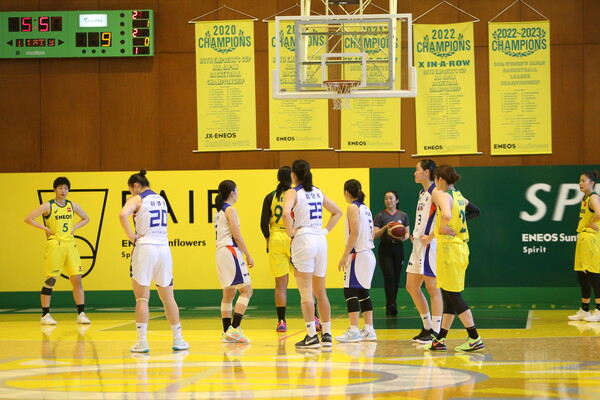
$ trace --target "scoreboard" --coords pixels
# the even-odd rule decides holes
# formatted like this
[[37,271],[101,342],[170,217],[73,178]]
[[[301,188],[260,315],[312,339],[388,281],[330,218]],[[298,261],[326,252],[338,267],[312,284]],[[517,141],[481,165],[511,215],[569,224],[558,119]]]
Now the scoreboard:
[[76,58],[99,57],[134,57],[154,55],[154,10],[86,10],[84,11],[46,11],[24,12],[0,12],[0,58]]

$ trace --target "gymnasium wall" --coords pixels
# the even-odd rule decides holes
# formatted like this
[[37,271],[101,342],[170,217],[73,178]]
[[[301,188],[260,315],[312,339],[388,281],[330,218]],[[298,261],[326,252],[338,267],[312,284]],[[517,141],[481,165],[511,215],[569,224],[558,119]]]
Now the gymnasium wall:
[[[579,297],[573,263],[579,207],[582,195],[577,185],[580,173],[598,165],[560,166],[463,167],[458,170],[462,177],[457,185],[466,197],[481,209],[481,216],[469,221],[470,261],[466,282],[466,293],[473,303],[515,304],[522,302],[574,305]],[[221,179],[233,179],[238,185],[240,196],[235,206],[240,216],[242,233],[255,262],[251,274],[255,295],[254,303],[271,304],[274,284],[260,227],[260,215],[264,196],[276,187],[276,170],[183,171],[153,171],[148,176],[153,188],[161,193],[169,203],[169,235],[173,255],[175,284],[181,304],[217,304],[220,290],[215,264],[215,237],[212,219],[216,190]],[[81,254],[87,302],[99,307],[131,301],[129,270],[131,246],[119,223],[118,214],[128,194],[126,182],[131,172],[77,172],[68,174],[73,188],[68,198],[80,205],[89,215],[90,223],[76,232],[77,245]],[[0,307],[36,307],[43,278],[44,233],[24,223],[22,219],[42,202],[53,198],[52,185],[57,173],[0,173],[0,188],[20,188],[12,192],[10,206],[0,208],[0,219],[10,230],[10,240],[0,241],[0,265],[4,274],[0,284]],[[343,183],[352,177],[362,182],[368,204],[374,214],[384,209],[383,196],[387,190],[396,190],[399,194],[399,209],[407,212],[413,227],[416,203],[421,186],[414,182],[414,168],[318,168],[313,171],[315,182],[345,213],[347,205],[343,197]],[[343,306],[342,288],[344,275],[336,269],[345,244],[344,219],[328,236],[329,252],[327,287],[332,289],[333,303]],[[70,286],[66,279],[59,279],[53,302],[57,305],[71,305]],[[382,272],[377,267],[373,282],[373,296],[377,305],[384,305]],[[399,292],[399,304],[413,304],[402,288]],[[407,241],[404,245],[406,262],[413,246]],[[295,299],[298,291],[290,289],[290,299]],[[401,280],[401,289],[405,283],[404,271]],[[290,287],[295,287],[295,280],[290,278]]]
[[[152,58],[0,60],[0,140],[3,150],[0,159],[0,172],[112,171],[169,170],[273,169],[301,157],[307,159],[317,168],[382,168],[413,167],[417,161],[410,155],[416,153],[414,99],[402,99],[402,146],[406,153],[341,153],[330,151],[296,151],[191,153],[197,148],[194,49],[194,29],[187,21],[225,5],[263,19],[293,6],[297,0],[78,0],[2,0],[0,11],[146,8],[155,10],[156,30],[156,55]],[[600,32],[597,21],[600,5],[597,0],[527,0],[530,4],[551,20],[553,155],[492,157],[489,153],[489,127],[487,22],[510,4],[512,0],[453,0],[452,3],[481,19],[475,26],[478,143],[482,155],[440,157],[436,160],[459,166],[515,166],[591,164],[597,162],[600,145],[600,81],[596,78],[600,61]],[[256,52],[256,79],[258,147],[268,148],[268,52],[267,23],[255,22]],[[470,19],[449,6],[442,6],[419,21],[425,23],[452,23]],[[438,4],[438,0],[398,0],[398,10],[418,16]],[[537,15],[522,4],[516,4],[496,21],[538,19]],[[329,127],[322,127],[332,147],[339,148],[339,112],[330,111]],[[210,15],[219,20],[236,19],[240,16],[226,9]],[[387,0],[373,0],[374,4],[387,8]]]

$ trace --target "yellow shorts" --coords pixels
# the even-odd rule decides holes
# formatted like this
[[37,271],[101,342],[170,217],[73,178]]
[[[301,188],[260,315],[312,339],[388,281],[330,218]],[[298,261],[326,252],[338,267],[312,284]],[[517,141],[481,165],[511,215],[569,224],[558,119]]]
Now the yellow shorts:
[[44,258],[44,268],[45,276],[51,276],[53,277],[61,275],[63,273],[68,276],[79,275],[83,273],[82,270],[80,256],[75,241],[69,241],[47,240]]
[[467,243],[449,242],[442,242],[438,241],[437,245],[436,264],[436,273],[437,287],[452,292],[460,292],[464,290],[465,276],[468,265],[469,249]]
[[284,230],[280,232],[271,232],[269,239],[269,261],[272,273],[274,277],[280,277],[292,273],[293,269],[290,260],[290,238]]
[[576,246],[574,268],[575,271],[588,271],[594,273],[600,273],[600,233],[581,232],[578,236]]

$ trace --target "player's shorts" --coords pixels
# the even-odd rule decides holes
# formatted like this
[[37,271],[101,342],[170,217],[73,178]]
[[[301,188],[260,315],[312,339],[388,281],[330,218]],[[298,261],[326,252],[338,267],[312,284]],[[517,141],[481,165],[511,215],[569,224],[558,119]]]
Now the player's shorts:
[[62,241],[50,239],[46,243],[44,258],[44,270],[45,276],[49,276],[53,277],[61,275],[63,273],[68,276],[80,275],[84,272],[82,270],[80,257],[75,240],[69,241]]
[[436,258],[437,242],[434,238],[427,246],[423,245],[419,239],[415,238],[413,242],[413,247],[406,270],[409,273],[417,274],[432,277],[436,277]]
[[301,234],[294,237],[291,242],[291,261],[293,266],[297,271],[305,273],[311,273],[317,277],[325,277],[327,268],[327,242],[325,234]]
[[152,280],[158,287],[167,287],[173,285],[172,264],[172,258],[170,248],[168,244],[163,245],[147,244],[136,244],[133,250],[130,271],[130,276],[142,286],[150,286]]
[[438,241],[437,245],[436,264],[436,277],[437,287],[447,291],[460,292],[464,290],[465,276],[468,265],[469,249],[467,243],[451,242],[442,242]]
[[344,288],[357,288],[370,289],[373,275],[374,273],[376,262],[375,256],[371,250],[366,250],[359,252],[350,254],[344,272]]
[[248,284],[251,282],[247,266],[242,253],[238,247],[230,246],[225,246],[217,249],[216,254],[217,272],[222,288]]
[[272,273],[274,277],[280,277],[292,272],[292,266],[290,262],[290,239],[285,231],[276,231],[270,233],[269,240],[269,261]]
[[600,233],[592,233],[584,231],[578,234],[575,253],[574,271],[586,271],[594,273],[600,273]]

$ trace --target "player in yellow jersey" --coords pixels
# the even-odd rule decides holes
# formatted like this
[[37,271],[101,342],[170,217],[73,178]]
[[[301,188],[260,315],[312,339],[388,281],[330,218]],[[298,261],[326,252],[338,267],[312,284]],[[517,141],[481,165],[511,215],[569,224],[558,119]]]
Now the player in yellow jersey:
[[[583,320],[591,322],[600,322],[600,234],[599,230],[600,222],[600,196],[594,190],[598,175],[598,171],[591,171],[580,174],[579,187],[584,196],[582,201],[577,229],[578,234],[576,246],[574,268],[577,273],[579,284],[581,289],[582,305],[576,314],[567,317],[571,320]],[[589,311],[592,287],[594,289],[596,309]]]
[[[89,219],[87,215],[79,205],[66,199],[70,189],[70,181],[65,177],[58,177],[53,184],[55,199],[45,202],[33,211],[25,218],[25,222],[46,232],[47,239],[44,260],[45,279],[41,292],[41,300],[42,312],[41,325],[53,325],[57,323],[51,316],[49,311],[52,291],[58,277],[63,273],[68,275],[73,288],[73,296],[78,309],[77,323],[89,325],[90,321],[85,314],[84,290],[82,284],[82,270],[80,258],[75,239],[74,232],[88,223]],[[34,220],[43,215],[44,225]],[[78,222],[74,223],[74,214],[81,218]]]
[[469,249],[468,245],[469,235],[467,225],[467,212],[479,215],[479,210],[472,203],[467,210],[469,203],[453,185],[461,178],[451,165],[441,165],[434,171],[436,189],[433,193],[432,200],[437,208],[437,213],[434,232],[437,242],[436,269],[437,287],[441,289],[443,304],[443,314],[440,332],[424,349],[432,351],[446,351],[446,337],[456,314],[466,328],[469,338],[465,344],[455,347],[455,351],[476,351],[485,347],[481,338],[477,332],[470,308],[462,296],[466,270],[468,266]]
[[279,168],[277,176],[278,182],[276,190],[268,194],[263,201],[263,206],[261,216],[261,230],[266,240],[267,251],[272,274],[275,278],[275,302],[278,319],[278,323],[276,328],[277,332],[287,332],[287,323],[285,317],[287,301],[287,290],[290,272],[294,272],[290,259],[290,239],[286,232],[282,217],[284,192],[291,187],[291,168],[288,166],[283,166]]

